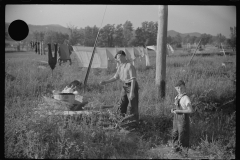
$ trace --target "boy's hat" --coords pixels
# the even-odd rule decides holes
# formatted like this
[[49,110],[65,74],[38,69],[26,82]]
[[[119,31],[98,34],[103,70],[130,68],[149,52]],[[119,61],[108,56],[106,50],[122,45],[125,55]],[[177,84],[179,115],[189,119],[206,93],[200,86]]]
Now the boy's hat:
[[126,54],[123,50],[119,50],[115,56],[115,60],[116,59],[118,54],[120,54],[126,56]]
[[185,84],[183,80],[179,80],[175,85],[175,87],[177,87],[183,85],[185,86]]

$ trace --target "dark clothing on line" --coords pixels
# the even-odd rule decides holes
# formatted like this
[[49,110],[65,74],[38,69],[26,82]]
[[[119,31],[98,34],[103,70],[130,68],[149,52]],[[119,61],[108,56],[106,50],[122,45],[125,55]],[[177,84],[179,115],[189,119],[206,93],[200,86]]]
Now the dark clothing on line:
[[[190,127],[189,114],[185,113],[177,113],[179,114],[174,114],[173,125],[173,131],[172,135],[173,141],[173,146],[175,149],[179,149],[180,146],[184,147],[189,148],[189,139]],[[180,101],[182,97],[186,95],[185,93],[180,99],[179,97],[176,108],[178,110],[182,110],[181,106],[180,105]]]
[[58,61],[59,65],[62,65],[60,64],[67,62],[68,60],[71,66],[72,62],[71,59],[63,59],[59,58]]

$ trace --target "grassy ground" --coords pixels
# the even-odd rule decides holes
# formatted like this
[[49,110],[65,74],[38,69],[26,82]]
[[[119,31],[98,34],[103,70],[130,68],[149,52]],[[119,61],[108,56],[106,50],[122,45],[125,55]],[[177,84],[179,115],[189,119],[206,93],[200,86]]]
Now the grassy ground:
[[[17,78],[13,81],[5,80],[5,157],[10,158],[171,158],[182,158],[182,155],[177,155],[170,153],[172,121],[172,114],[170,113],[176,92],[173,87],[175,82],[180,79],[184,80],[188,89],[188,94],[191,98],[195,113],[191,115],[191,136],[190,141],[191,147],[188,153],[188,157],[193,158],[205,158],[230,159],[235,158],[236,126],[236,119],[235,104],[230,103],[223,105],[234,98],[236,94],[236,87],[234,83],[236,72],[236,56],[228,56],[194,57],[190,66],[185,67],[191,57],[181,57],[171,56],[167,57],[166,94],[165,101],[158,102],[156,94],[157,92],[155,85],[155,57],[154,52],[149,53],[150,59],[151,67],[146,68],[143,61],[137,67],[138,82],[140,87],[139,93],[140,99],[139,105],[141,124],[137,131],[128,134],[124,131],[112,130],[106,131],[101,128],[93,117],[89,120],[87,117],[83,117],[81,122],[76,122],[74,118],[70,118],[70,124],[66,127],[66,118],[61,116],[51,116],[44,118],[34,115],[32,109],[42,102],[41,96],[45,95],[54,89],[62,89],[73,80],[79,80],[83,83],[87,69],[78,67],[76,56],[72,55],[73,62],[72,66],[67,65],[58,66],[54,69],[53,73],[48,65],[40,63],[39,61],[47,61],[47,55],[38,55],[33,52],[22,52],[18,53],[6,53],[5,66],[5,71]],[[92,69],[89,75],[87,92],[81,95],[87,98],[91,105],[98,106],[104,104],[109,105],[116,104],[119,97],[121,86],[120,82],[109,84],[105,86],[100,86],[99,82],[104,79],[110,78],[115,72],[114,68],[107,69]],[[225,61],[231,61],[234,63],[227,65],[225,68],[220,65]],[[40,65],[45,65],[46,69],[37,68]],[[111,111],[115,113],[116,107]]]

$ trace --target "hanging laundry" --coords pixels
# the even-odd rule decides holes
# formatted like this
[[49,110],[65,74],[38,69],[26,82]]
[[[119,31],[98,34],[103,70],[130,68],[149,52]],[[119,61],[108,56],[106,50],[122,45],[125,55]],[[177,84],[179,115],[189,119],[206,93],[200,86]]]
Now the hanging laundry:
[[59,54],[60,59],[62,60],[66,60],[70,59],[70,57],[69,48],[67,44],[60,44],[58,52]]
[[37,42],[35,42],[35,51],[37,55],[38,47]]
[[[124,48],[126,47],[112,48],[109,47],[105,48],[96,47],[92,65],[91,68],[105,68],[114,67],[114,69],[117,65],[117,63],[115,59],[115,54],[116,56],[117,51],[122,50],[126,53],[127,59],[128,61],[132,62],[132,63],[134,66],[137,60],[138,62],[136,63],[140,63],[145,66],[150,64],[149,62],[145,62],[149,60],[148,54],[144,48],[142,47],[132,47]],[[76,55],[77,55],[80,67],[86,67],[86,69],[89,65],[90,60],[92,55],[93,47],[71,46],[73,47],[73,50]]]
[[57,61],[57,44],[54,44],[55,49],[54,58],[52,55],[51,45],[49,42],[48,47],[48,63],[52,70],[55,68]]
[[[86,69],[89,65],[93,50],[93,47],[89,47],[73,46],[74,53],[77,55],[79,61],[79,65],[82,67],[86,67]],[[95,48],[95,52],[91,67],[92,68],[107,68],[108,66],[108,60],[107,56],[106,49],[99,48]]]
[[147,48],[144,48],[144,53],[146,62],[146,66],[150,66],[150,61],[148,52]]

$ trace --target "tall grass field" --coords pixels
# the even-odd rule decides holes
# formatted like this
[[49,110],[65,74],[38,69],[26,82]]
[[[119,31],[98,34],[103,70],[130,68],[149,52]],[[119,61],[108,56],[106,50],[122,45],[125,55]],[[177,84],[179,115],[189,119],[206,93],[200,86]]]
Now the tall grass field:
[[[87,68],[79,68],[77,57],[73,54],[71,56],[73,63],[71,66],[67,63],[60,66],[57,64],[53,72],[48,65],[39,61],[47,61],[47,55],[39,55],[34,52],[17,52],[5,54],[5,71],[16,78],[12,81],[5,77],[5,109],[4,154],[6,158],[41,158],[68,159],[76,158],[80,159],[85,158],[109,159],[124,158],[141,158],[145,159],[154,158],[163,159],[184,158],[180,155],[169,152],[171,148],[171,135],[173,114],[169,111],[174,107],[174,99],[177,94],[174,88],[175,82],[181,79],[186,82],[187,92],[191,100],[193,108],[195,112],[190,116],[190,148],[187,153],[188,158],[209,159],[231,159],[235,158],[236,137],[236,120],[235,103],[230,103],[236,96],[236,56],[195,56],[188,67],[185,65],[190,61],[191,56],[167,56],[166,73],[166,95],[164,100],[159,101],[157,98],[157,88],[155,84],[156,67],[155,52],[149,51],[151,67],[144,67],[144,61],[136,65],[137,75],[137,80],[139,84],[139,104],[140,122],[137,130],[126,134],[125,131],[103,129],[94,117],[90,118],[84,117],[80,120],[76,120],[76,117],[52,116],[42,117],[33,113],[33,109],[37,107],[43,101],[42,96],[49,95],[52,90],[61,90],[67,85],[74,80],[84,81],[87,70]],[[111,83],[104,86],[99,85],[100,81],[107,79],[114,75],[116,70],[115,68],[110,68],[106,69],[91,69],[88,80],[86,92],[81,94],[92,106],[109,105],[115,105],[115,107],[109,111],[114,115],[116,111],[116,104],[119,99],[122,84],[118,82]],[[233,63],[226,63],[226,66],[222,66],[222,63],[228,61]],[[39,68],[40,65],[47,68]]]

